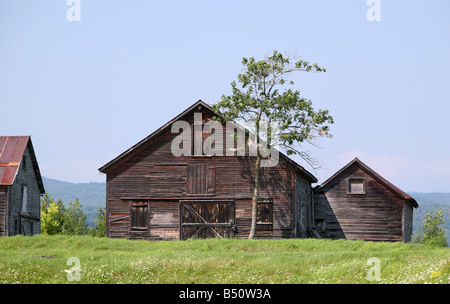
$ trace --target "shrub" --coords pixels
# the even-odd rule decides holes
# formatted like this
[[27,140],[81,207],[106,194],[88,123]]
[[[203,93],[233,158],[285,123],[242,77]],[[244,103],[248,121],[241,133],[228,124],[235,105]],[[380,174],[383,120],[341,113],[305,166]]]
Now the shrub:
[[418,234],[414,239],[415,242],[433,246],[440,247],[445,247],[447,246],[445,230],[441,226],[444,222],[443,217],[443,213],[442,209],[437,209],[434,215],[432,211],[426,214],[423,223],[422,221],[422,226],[421,230]]

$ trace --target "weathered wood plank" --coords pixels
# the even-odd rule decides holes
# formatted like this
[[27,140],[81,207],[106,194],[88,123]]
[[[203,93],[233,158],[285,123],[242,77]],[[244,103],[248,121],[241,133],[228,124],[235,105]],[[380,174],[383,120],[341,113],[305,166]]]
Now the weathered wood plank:
[[[150,201],[149,214],[149,238],[171,239],[180,237],[180,208],[179,201],[190,198],[201,199],[228,198],[236,199],[235,206],[237,237],[248,236],[251,222],[251,201],[254,177],[254,158],[246,156],[241,157],[219,156],[210,157],[204,156],[191,157],[187,156],[174,157],[171,150],[172,140],[180,134],[172,134],[168,129],[141,146],[109,169],[107,173],[107,199],[109,224],[108,236],[138,237],[147,235],[141,233],[132,235],[126,226],[131,221],[122,215],[130,212],[127,200],[141,199]],[[260,196],[273,200],[272,212],[273,224],[258,229],[259,235],[265,237],[295,237],[295,199],[294,168],[285,159],[281,159],[276,167],[263,169]],[[202,110],[205,119],[210,120],[213,114],[207,110]],[[195,121],[192,113],[184,118],[191,124]],[[208,229],[200,232],[206,236],[214,233]],[[305,186],[310,192],[310,182],[305,182]],[[226,156],[226,146],[223,151]],[[214,212],[223,212],[222,209]]]
[[[403,223],[402,214],[404,201],[389,190],[375,178],[356,165],[354,165],[330,182],[315,195],[315,211],[316,219],[322,221],[323,219],[326,223],[325,233],[331,236],[342,237],[350,239],[377,240],[401,240]],[[349,184],[351,180],[364,180],[364,194],[353,194],[349,193]]]

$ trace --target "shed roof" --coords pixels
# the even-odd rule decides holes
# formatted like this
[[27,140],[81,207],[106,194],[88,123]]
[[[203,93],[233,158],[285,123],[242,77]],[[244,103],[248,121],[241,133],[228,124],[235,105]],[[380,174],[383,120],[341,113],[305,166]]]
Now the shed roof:
[[28,147],[39,188],[42,194],[45,192],[37,161],[31,141],[31,136],[0,136],[0,185],[5,185],[9,186],[13,184],[22,160],[26,147]]
[[416,200],[384,178],[379,174],[364,163],[359,158],[355,157],[354,159],[342,168],[320,185],[320,187],[316,187],[316,191],[319,191],[325,187],[329,183],[340,175],[349,168],[354,165],[358,165],[362,169],[382,184],[388,189],[399,197],[404,199],[410,201],[416,209],[418,206]]
[[[164,125],[148,136],[109,162],[97,170],[105,174],[109,167],[114,165],[137,149],[139,148],[149,141],[154,137],[162,132],[171,126],[174,122],[178,120],[190,112],[194,110],[199,106],[202,106],[212,112],[216,115],[224,118],[219,114],[215,113],[210,105],[206,103],[199,99],[198,101]],[[300,165],[291,159],[287,156],[280,152],[279,151],[280,156],[293,166],[296,170],[306,176],[312,183],[316,183],[318,181],[316,177]]]

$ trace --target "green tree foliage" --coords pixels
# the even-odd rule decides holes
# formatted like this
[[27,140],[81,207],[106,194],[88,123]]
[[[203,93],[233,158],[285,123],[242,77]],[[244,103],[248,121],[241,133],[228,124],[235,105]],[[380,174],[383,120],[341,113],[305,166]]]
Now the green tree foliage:
[[[275,50],[272,55],[258,61],[251,57],[242,59],[243,72],[237,76],[240,86],[234,80],[231,84],[232,94],[227,96],[223,95],[218,103],[213,105],[213,109],[228,121],[245,122],[253,122],[255,126],[253,132],[256,137],[256,144],[259,148],[264,141],[268,146],[272,145],[271,138],[263,134],[260,122],[264,121],[270,128],[271,123],[277,123],[279,132],[279,146],[286,151],[288,155],[298,154],[312,166],[317,168],[317,163],[301,145],[304,141],[315,145],[314,139],[321,135],[330,137],[328,124],[333,124],[333,118],[329,115],[328,110],[314,110],[311,101],[302,97],[299,91],[290,89],[279,91],[283,85],[294,85],[294,81],[287,81],[287,76],[297,71],[316,72],[325,72],[326,70],[317,65],[282,54]],[[255,172],[252,214],[252,223],[249,238],[254,238],[256,230],[257,206],[260,184],[260,170],[262,156],[258,148],[255,163]],[[270,131],[265,134],[270,135]]]
[[49,235],[59,234],[74,235],[82,235],[88,233],[88,226],[86,222],[86,214],[82,211],[82,206],[78,199],[73,202],[69,202],[68,206],[66,207],[61,199],[56,200],[46,193],[41,200],[41,233]]
[[60,198],[64,202],[74,201],[77,197],[81,203],[82,201],[83,210],[86,214],[89,226],[92,226],[98,208],[105,205],[104,200],[106,193],[105,191],[106,187],[105,183],[96,183],[92,182],[88,183],[71,183],[43,177],[43,180],[45,188],[51,197]]
[[411,192],[410,195],[415,198],[419,205],[419,208],[414,210],[413,226],[415,235],[420,232],[421,224],[424,220],[426,214],[432,211],[434,212],[438,209],[442,209],[443,213],[443,218],[444,222],[442,226],[446,232],[447,238],[447,244],[450,244],[450,193],[429,193]]
[[63,234],[72,235],[84,235],[88,233],[87,219],[86,215],[83,211],[82,206],[77,197],[74,202],[69,202],[69,203],[66,209],[66,214],[63,232]]
[[56,201],[46,193],[41,200],[41,233],[48,235],[60,234],[63,232],[65,223],[65,216],[66,218],[64,203],[60,200]]
[[106,211],[104,207],[99,207],[99,208],[96,214],[97,215],[95,219],[94,220],[94,225],[95,226],[90,229],[89,234],[93,236],[102,237],[106,236]]
[[437,209],[435,213],[431,212],[427,213],[422,224],[421,233],[420,231],[414,240],[419,243],[421,243],[434,246],[445,247],[447,246],[445,230],[440,226],[444,224],[443,213],[442,209]]

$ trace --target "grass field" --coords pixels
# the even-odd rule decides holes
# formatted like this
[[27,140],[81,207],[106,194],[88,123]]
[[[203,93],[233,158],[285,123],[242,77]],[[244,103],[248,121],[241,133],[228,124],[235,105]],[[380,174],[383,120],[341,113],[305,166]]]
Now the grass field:
[[[86,236],[49,236],[37,235],[30,237],[17,236],[0,238],[0,283],[175,283],[364,283],[433,283],[446,284],[450,283],[450,248],[435,248],[414,244],[338,240],[334,241],[310,239],[267,240],[215,239],[179,241],[132,241],[121,239],[98,238]],[[370,258],[375,258],[376,264],[367,263]],[[378,264],[380,272],[378,278],[375,271]],[[78,261],[80,268],[74,271]]]

